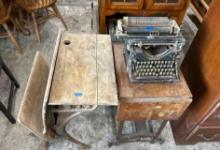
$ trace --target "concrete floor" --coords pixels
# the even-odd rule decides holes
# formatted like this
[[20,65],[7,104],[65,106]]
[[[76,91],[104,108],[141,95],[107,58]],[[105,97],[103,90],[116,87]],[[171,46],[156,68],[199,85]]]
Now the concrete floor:
[[[95,110],[95,111],[78,116],[69,123],[67,128],[70,134],[91,145],[91,149],[96,150],[108,150],[106,149],[115,150],[220,150],[220,143],[202,143],[191,146],[179,146],[175,145],[169,123],[166,127],[161,136],[166,141],[161,145],[157,143],[155,144],[137,142],[108,147],[108,143],[115,139],[114,133],[115,135],[114,121],[112,117],[112,108],[100,107]],[[17,78],[21,86],[21,88],[17,91],[13,107],[13,114],[16,118],[19,109],[23,94],[30,71],[34,56],[37,51],[41,51],[50,65],[50,63],[57,34],[59,28],[63,28],[59,20],[54,18],[41,25],[41,35],[42,41],[40,45],[36,41],[35,35],[27,36],[19,35],[19,40],[25,51],[23,55],[20,56],[15,53],[15,49],[8,39],[0,39],[0,53],[7,64]],[[45,143],[36,137],[19,124],[12,125],[0,111],[0,150],[34,150],[45,149]],[[86,32],[87,33],[93,33],[97,30],[92,30],[90,22],[92,17],[89,2],[85,0],[72,1],[70,0],[58,0],[58,6],[66,21],[71,32],[78,33]],[[72,149],[76,150],[81,148],[76,145],[60,137],[49,143],[49,150],[68,150]],[[9,88],[9,82],[4,74],[2,74],[0,80],[0,99],[6,104],[7,91]],[[131,123],[128,121],[124,132],[128,132],[133,129]],[[97,1],[94,2],[97,6]]]

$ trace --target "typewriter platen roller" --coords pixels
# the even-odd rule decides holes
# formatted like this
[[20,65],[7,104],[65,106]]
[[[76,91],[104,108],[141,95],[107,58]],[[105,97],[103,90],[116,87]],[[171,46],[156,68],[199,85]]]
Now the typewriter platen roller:
[[167,17],[124,17],[122,21],[122,24],[123,32],[127,34],[145,34],[164,35],[174,35],[178,34],[180,29],[175,21],[175,20],[168,19]]

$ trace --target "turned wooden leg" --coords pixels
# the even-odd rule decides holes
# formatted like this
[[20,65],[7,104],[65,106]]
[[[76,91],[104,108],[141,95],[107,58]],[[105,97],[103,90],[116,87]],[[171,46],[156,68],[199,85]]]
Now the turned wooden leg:
[[8,24],[3,24],[3,28],[5,29],[9,36],[9,37],[14,45],[15,45],[16,49],[19,54],[23,54],[23,51],[21,47],[14,37],[10,30],[9,29],[7,25]]
[[51,6],[54,11],[56,14],[59,19],[60,17],[60,19],[64,26],[67,31],[68,29],[68,28],[64,20],[57,7],[56,4],[54,4]]
[[31,14],[34,28],[38,42],[40,43],[40,35],[37,23],[36,19],[35,12],[32,12]]

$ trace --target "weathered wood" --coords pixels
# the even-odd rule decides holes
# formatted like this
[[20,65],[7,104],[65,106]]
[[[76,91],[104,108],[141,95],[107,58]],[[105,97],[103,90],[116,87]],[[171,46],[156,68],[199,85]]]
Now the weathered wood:
[[20,109],[18,117],[18,121],[24,126],[39,137],[44,140],[50,140],[54,135],[52,131],[49,128],[45,134],[43,134],[43,129],[48,127],[43,125],[43,119],[45,121],[46,117],[45,110],[44,104],[48,102],[44,100],[44,95],[46,87],[46,85],[48,77],[49,69],[48,65],[45,61],[44,59],[39,52],[37,52],[34,60],[32,69],[27,84],[24,94],[23,100]]
[[219,76],[220,72],[219,66],[220,62],[220,27],[220,8],[219,10],[220,0],[211,0],[210,8],[201,24],[196,36],[188,52],[182,65],[182,71],[193,94],[194,102],[179,120],[171,123],[176,143],[181,144],[194,144],[198,142],[203,142],[220,141],[220,123],[219,119],[220,111],[220,80]]
[[[50,68],[47,82],[44,96],[44,102],[48,102],[50,92],[52,80],[53,75],[54,71],[57,58],[59,45],[60,40],[61,36],[62,30],[59,30],[58,33],[56,41],[56,44],[54,48],[54,51],[52,59]],[[44,103],[43,106],[44,109],[42,110],[46,111],[46,109],[44,108],[46,108],[48,103]],[[43,120],[44,127],[45,125],[46,127],[46,120]],[[46,133],[46,129],[45,127],[43,132],[44,133]],[[47,112],[43,112],[44,115]]]
[[115,72],[114,62],[113,53],[112,49],[111,40],[110,36],[106,35],[98,35],[97,38],[97,55],[98,75],[98,104],[101,105],[118,105],[117,87],[116,83]]
[[73,34],[65,32],[62,35],[60,42],[59,50],[57,58],[57,62],[55,68],[49,101],[49,105],[117,105],[118,101],[117,97],[117,93],[115,77],[113,56],[110,36],[104,35],[78,34]]

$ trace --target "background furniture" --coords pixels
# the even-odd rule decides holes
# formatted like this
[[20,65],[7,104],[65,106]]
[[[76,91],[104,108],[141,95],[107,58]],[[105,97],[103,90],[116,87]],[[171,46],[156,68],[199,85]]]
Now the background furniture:
[[36,11],[42,9],[46,9],[48,11],[47,9],[50,7],[52,8],[55,14],[52,15],[54,15],[60,19],[64,26],[67,31],[68,28],[65,22],[58,9],[56,5],[56,0],[15,0],[15,3],[20,7],[26,11],[31,14],[33,25],[37,38],[37,39],[40,43],[40,35],[38,27],[38,24],[36,18],[36,14],[35,16]]
[[108,23],[108,19],[115,16],[117,14],[127,15],[142,16],[169,16],[175,19],[179,25],[182,24],[183,19],[185,14],[185,12],[188,6],[189,0],[99,0],[99,32],[102,33],[106,33],[106,26]]
[[190,5],[190,7],[193,11],[198,20],[201,22],[203,21],[203,18],[209,9],[209,6],[212,0],[191,0],[189,7]]
[[[156,133],[151,133],[152,141],[155,142],[162,130],[166,124],[167,120],[175,120],[179,118],[192,101],[192,97],[187,85],[183,76],[180,77],[180,81],[176,83],[149,84],[142,84],[130,83],[127,72],[123,54],[123,44],[114,44],[113,49],[114,47],[114,51],[116,70],[116,74],[119,96],[119,105],[117,111],[116,120],[119,121],[118,129],[118,142],[132,141],[134,137],[140,139],[140,134],[135,134],[134,136],[130,135],[124,136],[122,134],[122,129],[124,121],[130,121],[128,120],[137,121],[136,124],[141,121],[152,120],[164,120],[158,132]],[[141,137],[145,137],[148,135],[143,135],[144,131],[142,131]]]
[[12,24],[13,22],[13,20],[11,20],[11,11],[13,8],[12,9],[12,4],[11,0],[1,0],[0,3],[0,25],[2,25],[6,32],[6,34],[1,34],[0,37],[3,37],[8,36],[14,45],[17,51],[17,52],[21,54],[23,51],[20,45],[17,41],[13,34],[10,30],[9,26],[7,24],[10,20]]
[[9,120],[12,123],[16,123],[16,121],[12,115],[11,114],[12,104],[13,98],[17,89],[18,88],[20,87],[17,81],[7,66],[2,59],[0,55],[0,78],[1,76],[1,71],[3,70],[9,78],[11,82],[10,92],[9,93],[8,103],[8,107],[7,109],[1,101],[0,102],[0,109],[3,113]]
[[210,8],[202,23],[196,36],[186,56],[182,66],[182,70],[192,93],[194,101],[190,107],[178,121],[173,121],[172,124],[173,133],[177,144],[194,144],[198,142],[220,141],[220,98],[219,100],[220,92],[220,80],[219,76],[220,72],[219,66],[220,62],[220,28],[219,30],[220,22],[220,8],[219,10],[220,0],[213,0],[210,6]]

